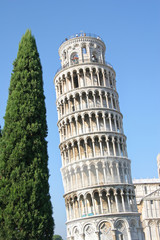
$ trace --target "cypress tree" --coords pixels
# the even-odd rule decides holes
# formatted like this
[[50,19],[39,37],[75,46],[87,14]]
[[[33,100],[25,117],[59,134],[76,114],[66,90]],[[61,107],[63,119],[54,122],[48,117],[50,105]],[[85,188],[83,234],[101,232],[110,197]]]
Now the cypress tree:
[[2,133],[1,126],[0,127],[0,139],[2,137]]
[[8,101],[4,119],[5,121],[0,144],[0,239],[3,240],[51,240],[53,237],[54,222],[52,216],[52,209],[49,191],[49,185],[48,181],[49,177],[48,164],[47,143],[46,139],[47,133],[45,99],[43,90],[42,69],[35,39],[32,35],[30,30],[27,30],[20,42],[17,57],[13,64],[13,71],[10,84]]

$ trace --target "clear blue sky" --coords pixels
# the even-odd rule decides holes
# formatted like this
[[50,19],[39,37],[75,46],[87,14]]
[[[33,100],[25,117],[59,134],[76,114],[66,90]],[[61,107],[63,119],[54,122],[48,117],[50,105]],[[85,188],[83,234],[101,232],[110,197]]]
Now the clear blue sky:
[[32,32],[36,39],[43,69],[44,88],[46,99],[48,130],[48,146],[50,178],[50,191],[53,205],[55,224],[56,224],[55,233],[62,235],[65,240],[65,209],[63,197],[63,189],[60,171],[61,163],[59,148],[59,138],[57,124],[56,99],[53,81],[54,75],[60,64],[58,53],[58,49],[61,43],[66,37],[81,31],[94,33],[102,37],[106,45],[106,60],[112,64],[117,74],[117,88],[119,95],[120,105],[121,111],[124,117],[124,130],[127,137],[128,156],[132,161],[132,174],[133,178],[150,178],[157,177],[156,157],[160,149],[160,0],[101,0],[97,1],[93,0],[83,0],[79,1],[67,0],[61,0],[57,1],[51,0],[29,0],[25,1],[19,0],[0,0],[0,97],[0,123],[3,127],[3,117],[5,114],[11,73],[13,68],[12,64],[17,55],[18,45],[22,36],[28,28],[32,30]]

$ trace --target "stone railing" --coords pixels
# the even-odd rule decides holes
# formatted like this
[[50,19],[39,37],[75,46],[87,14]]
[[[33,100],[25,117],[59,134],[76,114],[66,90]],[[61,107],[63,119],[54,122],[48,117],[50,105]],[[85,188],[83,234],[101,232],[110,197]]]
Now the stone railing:
[[70,64],[68,63],[64,65],[59,67],[56,72],[55,75],[60,71],[63,69],[64,71],[64,69],[72,66],[81,64],[86,63],[91,63],[96,64],[94,63],[98,64],[96,63],[100,64],[104,64],[112,68],[114,67],[110,64],[111,63],[104,61],[106,62],[98,61],[93,61],[89,59],[82,59],[84,60],[81,59],[76,60],[78,61],[72,62]]
[[64,42],[74,38],[81,37],[91,37],[95,38],[104,42],[102,39],[102,38],[95,34],[89,33],[78,33],[73,35],[72,35],[64,39],[61,44],[65,43]]

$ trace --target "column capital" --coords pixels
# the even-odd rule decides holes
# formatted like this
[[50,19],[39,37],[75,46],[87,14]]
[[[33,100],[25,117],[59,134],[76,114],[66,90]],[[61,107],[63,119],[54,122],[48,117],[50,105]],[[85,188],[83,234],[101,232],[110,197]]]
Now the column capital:
[[113,164],[112,163],[108,166],[111,168],[113,168]]
[[105,168],[106,167],[104,162],[102,162],[102,167]]
[[81,165],[80,169],[82,173],[83,171],[83,167]]
[[88,165],[87,168],[89,171],[91,169],[90,165]]
[[109,137],[107,135],[106,140],[108,143],[109,141]]

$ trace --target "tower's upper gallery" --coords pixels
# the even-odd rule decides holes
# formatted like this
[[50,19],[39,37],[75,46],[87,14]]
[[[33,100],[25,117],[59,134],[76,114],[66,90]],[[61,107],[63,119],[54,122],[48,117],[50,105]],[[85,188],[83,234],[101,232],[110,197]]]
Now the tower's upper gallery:
[[106,48],[104,43],[100,37],[96,35],[92,34],[80,33],[65,39],[65,40],[61,45],[59,49],[59,54],[61,62],[62,68],[68,67],[73,65],[76,64],[91,62],[95,62],[104,64],[105,62],[105,50]]

